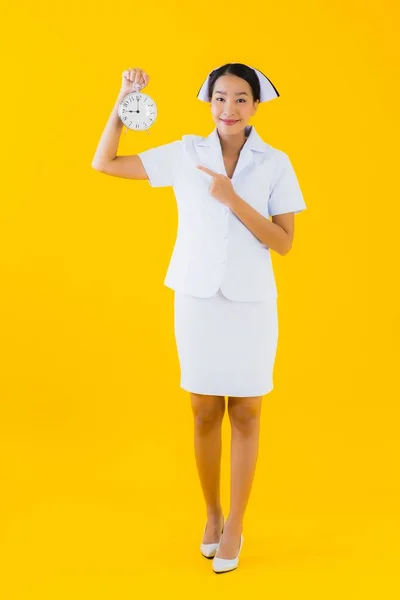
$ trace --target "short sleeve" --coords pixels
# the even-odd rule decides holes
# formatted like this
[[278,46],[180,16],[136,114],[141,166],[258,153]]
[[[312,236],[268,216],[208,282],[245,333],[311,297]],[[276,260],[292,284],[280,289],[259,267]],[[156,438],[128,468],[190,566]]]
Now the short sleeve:
[[306,209],[306,205],[299,184],[296,174],[288,155],[283,152],[275,173],[275,177],[271,187],[268,204],[268,211],[270,216],[290,212],[298,213]]
[[153,187],[158,187],[173,186],[181,163],[181,140],[177,140],[169,143],[146,150],[138,154],[142,162],[148,177],[148,183]]

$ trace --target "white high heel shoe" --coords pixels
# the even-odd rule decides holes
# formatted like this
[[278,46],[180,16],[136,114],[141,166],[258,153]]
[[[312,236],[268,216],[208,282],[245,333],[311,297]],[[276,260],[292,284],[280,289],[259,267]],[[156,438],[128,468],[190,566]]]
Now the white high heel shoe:
[[244,538],[241,534],[240,545],[239,550],[237,556],[233,559],[226,559],[215,556],[212,563],[214,573],[221,573],[229,571],[236,569],[239,563],[239,557],[242,547]]
[[[207,558],[213,558],[215,555],[219,545],[219,541],[215,543],[211,543],[207,544],[201,543],[200,548],[201,554]],[[204,529],[203,536],[203,538],[207,527],[207,521]],[[224,516],[223,518],[223,524],[222,531],[223,533],[224,525]]]

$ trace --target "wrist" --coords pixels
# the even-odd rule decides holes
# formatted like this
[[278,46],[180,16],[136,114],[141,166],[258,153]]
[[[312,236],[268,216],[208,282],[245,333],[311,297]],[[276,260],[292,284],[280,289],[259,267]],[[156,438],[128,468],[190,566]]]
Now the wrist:
[[229,203],[229,207],[232,209],[233,209],[240,203],[242,199],[235,193],[234,193],[231,198]]

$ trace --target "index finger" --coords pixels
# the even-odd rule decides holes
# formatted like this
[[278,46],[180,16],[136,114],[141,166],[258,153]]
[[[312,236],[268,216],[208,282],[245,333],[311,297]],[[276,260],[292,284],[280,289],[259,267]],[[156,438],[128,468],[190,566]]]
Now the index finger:
[[217,176],[218,174],[207,168],[200,165],[198,165],[195,167],[201,170],[202,170],[212,176]]

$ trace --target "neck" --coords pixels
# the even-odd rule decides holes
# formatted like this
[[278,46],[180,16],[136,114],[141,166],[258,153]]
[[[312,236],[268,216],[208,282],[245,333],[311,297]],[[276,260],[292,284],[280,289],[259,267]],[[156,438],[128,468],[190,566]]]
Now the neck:
[[245,128],[236,134],[231,135],[223,134],[217,128],[217,132],[221,145],[222,153],[227,156],[237,156],[240,152],[246,141],[251,129],[251,126],[246,126]]

